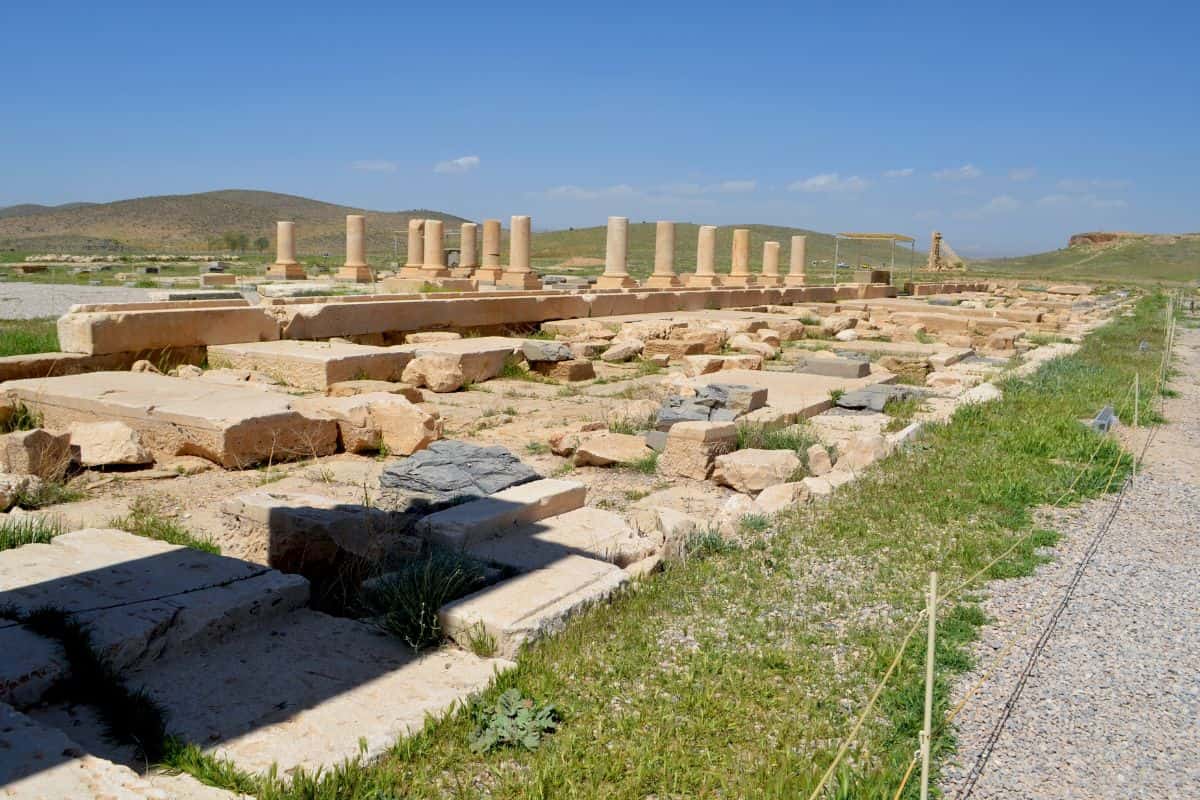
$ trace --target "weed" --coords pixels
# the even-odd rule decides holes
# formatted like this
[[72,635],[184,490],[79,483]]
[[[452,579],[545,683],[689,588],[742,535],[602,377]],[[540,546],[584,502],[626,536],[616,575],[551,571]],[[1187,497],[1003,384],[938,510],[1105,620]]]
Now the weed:
[[845,390],[840,388],[836,388],[829,391],[829,398],[832,403],[836,405],[838,401],[844,396]]
[[474,560],[436,549],[423,558],[408,563],[364,587],[363,602],[370,614],[380,618],[379,623],[383,629],[403,640],[418,651],[437,644],[443,639],[443,633],[437,614],[439,608],[482,587],[485,581],[482,569]]
[[196,535],[175,521],[161,515],[151,502],[145,498],[138,498],[132,505],[128,514],[110,521],[109,526],[140,536],[174,545],[186,547],[213,554],[220,554],[220,547],[209,538]]
[[37,484],[34,488],[21,490],[14,496],[14,505],[27,510],[33,510],[60,504],[73,502],[86,498],[86,493],[57,480],[47,480]]
[[557,392],[556,395],[561,398],[572,397],[580,395],[581,393],[580,389],[576,386],[572,384],[568,384],[560,387]]
[[41,428],[43,421],[42,414],[31,409],[19,400],[0,421],[0,433],[8,433]]
[[634,461],[621,463],[622,468],[649,475],[655,474],[657,469],[658,452],[652,452]]
[[887,433],[901,430],[906,427],[912,422],[915,415],[924,409],[924,400],[919,397],[911,397],[904,399],[891,399],[884,405],[884,413],[890,417],[883,429]]
[[746,514],[739,519],[738,524],[739,530],[745,533],[762,533],[769,529],[771,525],[770,519],[765,514]]
[[55,537],[64,532],[63,524],[58,520],[41,516],[20,518],[8,518],[0,522],[0,551],[11,549],[33,543],[48,543]]
[[472,653],[482,658],[490,658],[495,655],[498,647],[495,637],[488,632],[482,623],[477,623],[467,631],[467,646]]
[[650,493],[649,491],[641,490],[626,490],[624,493],[625,498],[631,502],[635,502],[647,497]]
[[932,344],[936,342],[936,338],[925,331],[919,330],[914,333],[916,341],[923,344]]
[[794,425],[784,428],[769,428],[762,425],[742,424],[737,426],[737,449],[793,450],[804,464],[807,464],[807,449],[817,442],[815,435],[804,425]]
[[30,320],[0,320],[0,356],[7,356],[54,352],[60,350],[55,319],[32,319]]
[[470,737],[469,746],[471,751],[477,754],[486,754],[496,749],[508,746],[519,747],[529,751],[537,750],[543,737],[556,731],[561,719],[553,705],[538,706],[530,699],[524,697],[518,689],[512,688],[501,693],[493,705],[476,708],[476,727]]
[[544,455],[550,451],[549,445],[545,442],[536,440],[532,440],[526,443],[525,448],[526,453],[533,455]]

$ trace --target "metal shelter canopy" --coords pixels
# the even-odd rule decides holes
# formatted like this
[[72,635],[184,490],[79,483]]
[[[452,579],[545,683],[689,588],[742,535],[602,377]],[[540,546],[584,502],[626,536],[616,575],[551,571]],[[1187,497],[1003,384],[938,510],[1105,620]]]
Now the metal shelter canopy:
[[[838,267],[840,259],[840,244],[841,240],[858,241],[891,241],[891,269],[894,273],[895,265],[895,247],[897,242],[910,243],[910,254],[909,279],[912,280],[915,261],[915,238],[903,234],[875,232],[843,232],[835,234],[835,251],[833,267],[834,285],[838,286]],[[851,265],[851,269],[856,267]]]

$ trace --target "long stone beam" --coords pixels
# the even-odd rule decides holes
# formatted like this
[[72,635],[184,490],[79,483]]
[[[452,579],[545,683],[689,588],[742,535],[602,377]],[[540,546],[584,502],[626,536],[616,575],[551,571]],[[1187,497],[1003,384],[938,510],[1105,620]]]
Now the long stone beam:
[[[59,341],[63,352],[100,354],[288,339],[316,339],[437,329],[465,329],[506,325],[536,324],[551,320],[627,314],[731,308],[761,305],[895,297],[895,288],[881,284],[850,285],[826,286],[600,291],[581,293],[530,292],[395,296],[383,295],[323,302],[324,298],[306,298],[308,302],[242,307],[193,307],[127,310],[118,305],[103,311],[70,312],[58,320]],[[986,283],[938,284],[939,293],[982,290]]]

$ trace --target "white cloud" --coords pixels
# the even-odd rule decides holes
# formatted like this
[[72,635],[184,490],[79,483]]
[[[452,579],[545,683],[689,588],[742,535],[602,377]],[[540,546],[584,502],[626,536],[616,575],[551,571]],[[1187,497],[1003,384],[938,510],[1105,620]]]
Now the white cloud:
[[593,200],[608,197],[630,196],[638,194],[638,191],[626,183],[613,186],[591,189],[573,185],[563,185],[547,189],[544,193],[547,197],[577,200]]
[[434,168],[434,172],[445,174],[459,174],[467,172],[479,166],[482,160],[477,156],[471,155],[450,160],[438,162]]
[[1036,204],[1041,207],[1054,208],[1080,207],[1095,210],[1101,210],[1125,208],[1129,205],[1125,200],[1116,198],[1102,198],[1091,192],[1082,194],[1075,194],[1057,193],[1044,196],[1038,200]]
[[969,163],[959,167],[939,170],[933,173],[935,179],[953,181],[974,179],[980,177],[984,172],[974,165]]
[[866,189],[868,182],[859,176],[848,176],[843,178],[837,173],[825,173],[791,183],[787,188],[791,191],[816,192],[860,192]]
[[1023,167],[1021,168],[1014,168],[1009,170],[1008,176],[1011,181],[1018,182],[1025,182],[1031,180],[1037,176],[1037,169],[1033,167]]
[[396,162],[384,160],[358,160],[351,163],[351,168],[355,170],[373,172],[395,172],[398,166]]
[[892,169],[886,170],[883,174],[884,177],[889,178],[898,178],[909,177],[915,174],[915,168],[901,168],[899,169]]

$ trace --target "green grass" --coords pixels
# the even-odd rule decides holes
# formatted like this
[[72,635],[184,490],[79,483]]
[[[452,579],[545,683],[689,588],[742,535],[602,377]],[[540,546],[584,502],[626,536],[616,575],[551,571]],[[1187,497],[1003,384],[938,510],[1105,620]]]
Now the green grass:
[[656,474],[659,452],[651,452],[645,456],[634,461],[623,463],[620,466],[621,468],[648,475]]
[[1158,237],[1130,240],[1113,247],[1094,249],[1086,247],[1069,247],[1048,252],[1012,258],[971,261],[968,273],[971,277],[991,276],[1027,277],[1044,285],[1067,281],[1096,281],[1120,284],[1139,283],[1145,284],[1194,282],[1200,279],[1200,236],[1192,235],[1184,238]]
[[363,602],[369,614],[377,619],[381,628],[404,641],[415,650],[421,650],[442,642],[443,632],[436,612],[441,606],[483,587],[485,580],[481,565],[459,555],[441,551],[433,551],[425,557],[408,563],[364,589]]
[[30,320],[0,320],[0,356],[8,356],[55,352],[60,351],[55,319],[32,319]]
[[40,413],[31,409],[22,402],[18,401],[11,407],[6,416],[0,418],[0,433],[11,433],[17,431],[31,430],[41,427],[44,418]]
[[62,523],[54,519],[43,517],[25,518],[7,518],[0,522],[0,551],[8,550],[28,544],[37,543],[48,543],[55,537],[64,532]]
[[[271,800],[405,798],[690,797],[804,798],[812,791],[921,610],[929,570],[936,568],[946,589],[1014,549],[984,574],[993,580],[1029,573],[1055,534],[1033,528],[1034,509],[1057,501],[1076,480],[1071,500],[1098,495],[1128,472],[1129,460],[1113,439],[1102,439],[1078,422],[1109,402],[1120,404],[1135,372],[1152,385],[1161,354],[1162,302],[1154,297],[1140,302],[1135,317],[1119,318],[1087,339],[1078,353],[1050,362],[1030,378],[1005,381],[1001,401],[962,407],[946,425],[930,425],[921,446],[898,452],[840,492],[836,503],[793,510],[762,531],[744,530],[744,546],[733,546],[714,533],[697,536],[693,555],[613,601],[582,614],[560,634],[523,650],[516,669],[499,676],[483,696],[398,743],[377,762],[345,764],[320,775],[298,773],[290,786],[264,786],[258,794]],[[890,799],[917,745],[924,671],[919,635],[909,648],[825,798]],[[563,713],[563,725],[535,752],[472,753],[468,744],[479,713],[509,688],[553,705]],[[953,676],[971,666],[966,647],[986,619],[969,591],[946,603],[938,623],[936,713],[944,713]],[[953,737],[942,731],[933,746],[940,758],[954,746]],[[1151,343],[1150,353],[1136,352],[1141,340]],[[902,797],[918,796],[911,782]]]
[[737,428],[737,449],[793,450],[803,463],[807,465],[807,449],[818,442],[817,437],[801,423],[784,428],[768,428],[761,425],[739,424]]
[[220,554],[220,547],[209,538],[196,535],[175,521],[160,514],[151,503],[140,497],[133,505],[126,516],[113,519],[110,526],[140,536],[213,554]]
[[86,493],[67,485],[60,480],[45,480],[36,489],[19,492],[16,496],[14,505],[27,510],[34,510],[60,504],[74,502],[86,498]]
[[901,430],[909,425],[917,413],[924,408],[924,398],[916,397],[911,397],[903,400],[891,400],[885,404],[884,412],[889,418],[884,428],[884,432],[892,432]]

